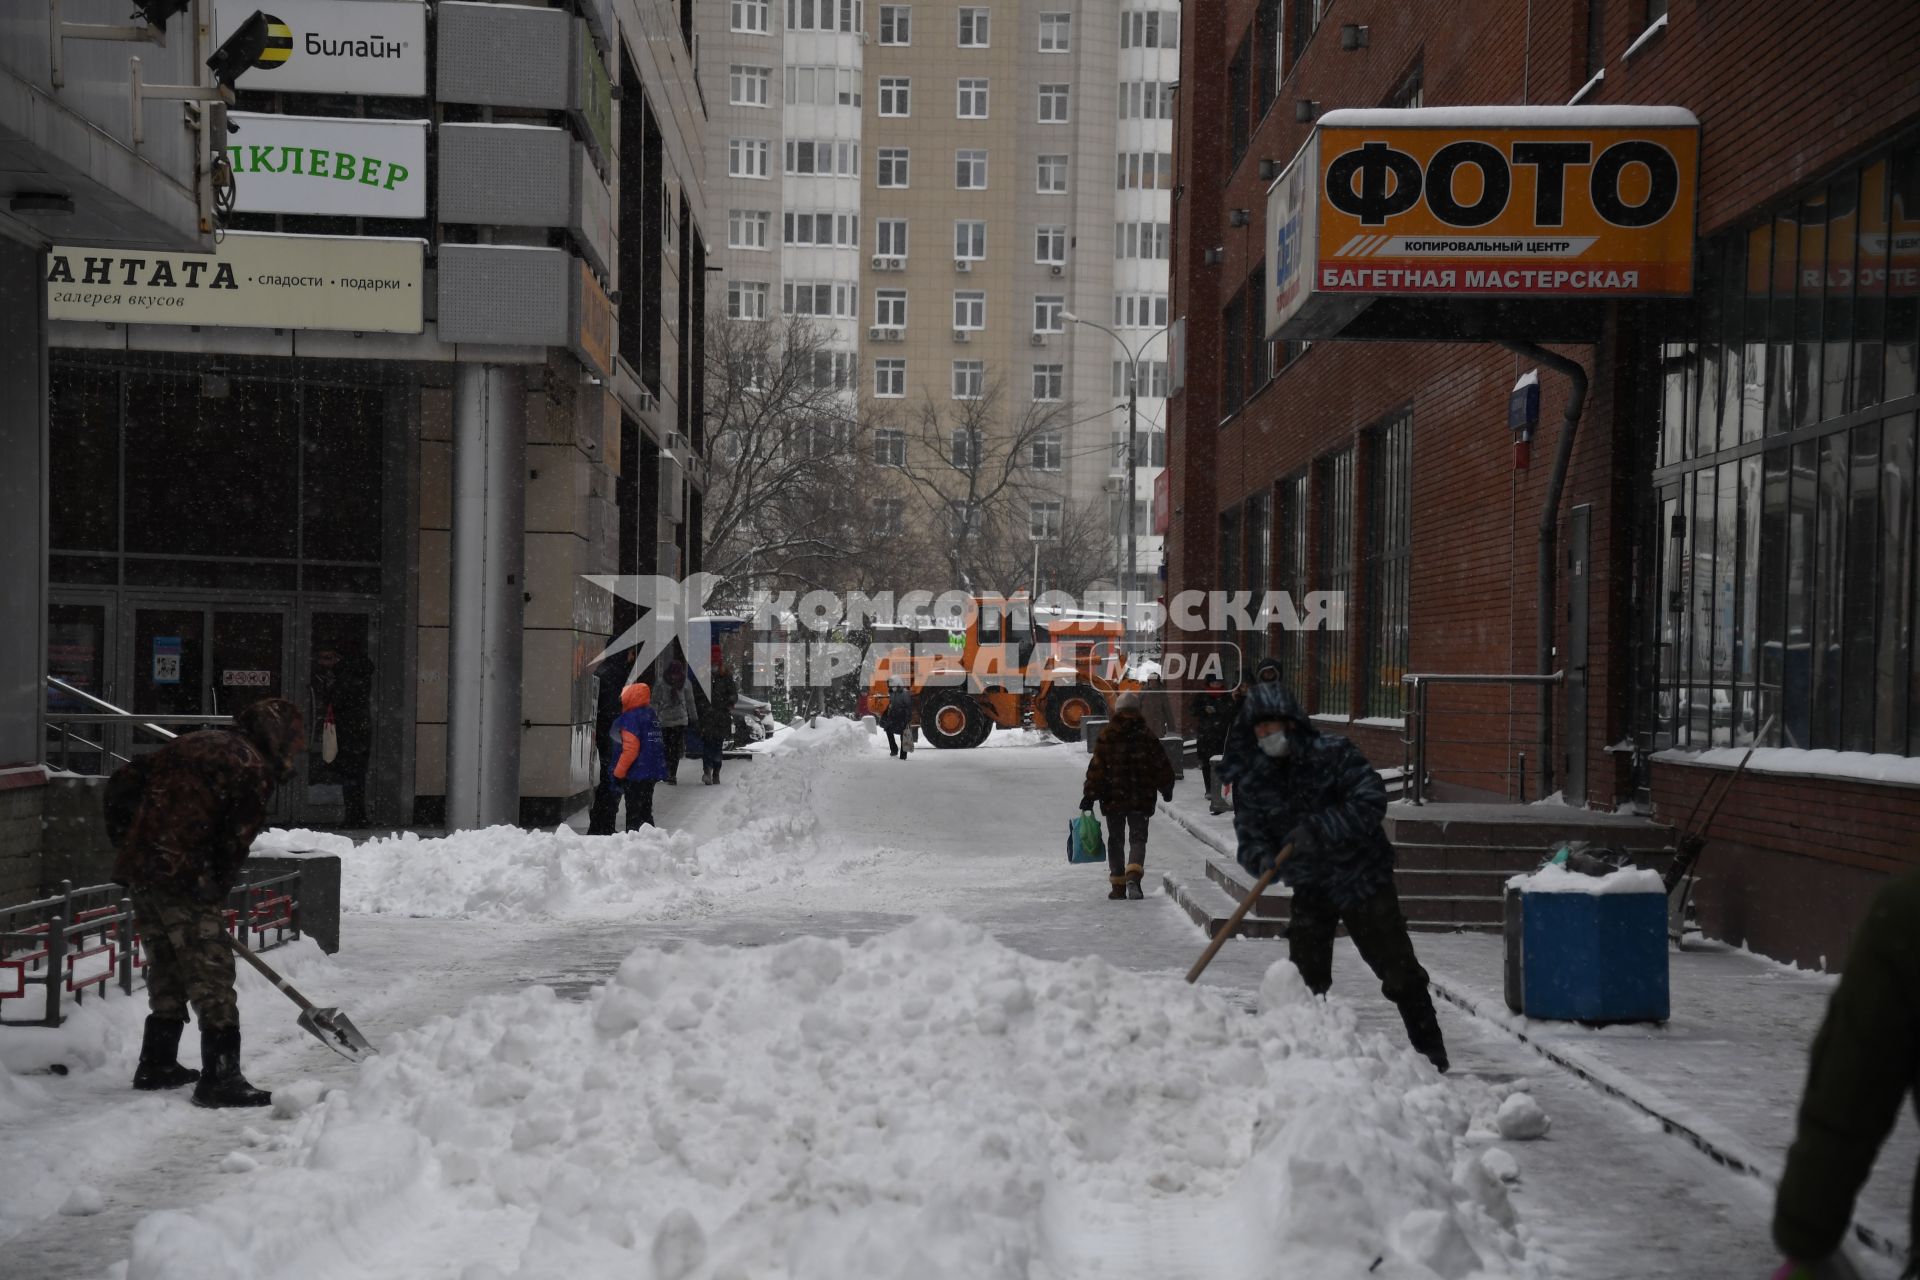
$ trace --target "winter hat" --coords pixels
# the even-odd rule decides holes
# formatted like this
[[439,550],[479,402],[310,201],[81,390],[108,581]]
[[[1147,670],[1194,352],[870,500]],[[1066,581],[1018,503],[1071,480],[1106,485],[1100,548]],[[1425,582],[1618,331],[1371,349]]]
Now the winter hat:
[[234,718],[234,726],[258,747],[273,769],[277,781],[286,782],[293,776],[296,766],[297,746],[305,737],[303,715],[296,704],[284,698],[270,698],[258,701],[241,710]]
[[623,710],[633,710],[650,706],[651,698],[650,686],[642,681],[626,685],[622,690],[621,703]]
[[1138,692],[1129,691],[1121,694],[1116,700],[1115,707],[1117,711],[1139,711],[1142,706],[1142,700]]

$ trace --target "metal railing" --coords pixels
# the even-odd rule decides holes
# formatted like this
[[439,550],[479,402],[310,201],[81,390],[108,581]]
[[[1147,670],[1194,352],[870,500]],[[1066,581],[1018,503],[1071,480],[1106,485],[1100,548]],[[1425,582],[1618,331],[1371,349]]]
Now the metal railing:
[[[1499,747],[1508,766],[1493,769],[1449,761],[1442,770],[1448,774],[1500,780],[1499,790],[1521,802],[1526,802],[1526,750],[1515,750],[1516,743],[1526,743],[1531,724],[1518,728],[1515,724],[1530,715],[1530,709],[1453,707],[1434,712],[1429,695],[1435,687],[1481,686],[1533,687],[1564,684],[1565,671],[1547,673],[1407,673],[1401,679],[1407,687],[1405,749],[1404,797],[1415,805],[1427,803],[1432,780],[1431,747],[1461,748],[1463,755]],[[1451,737],[1434,735],[1435,717],[1469,720],[1505,719],[1509,725],[1499,734]],[[1470,735],[1470,727],[1459,731]]]
[[[26,1018],[0,1017],[0,1026],[59,1026],[65,997],[79,1005],[92,988],[102,997],[115,984],[127,996],[133,993],[136,974],[147,966],[132,902],[124,887],[111,884],[76,888],[66,881],[55,896],[0,909],[0,1012],[13,1000],[28,1001],[31,986],[42,987],[39,1016]],[[222,914],[229,933],[256,950],[264,950],[298,938],[301,873],[297,870],[234,886]]]
[[101,773],[112,773],[112,762],[126,763],[130,757],[108,745],[108,739],[120,735],[101,732],[97,740],[75,733],[76,728],[96,726],[102,729],[125,729],[129,735],[143,732],[167,741],[179,736],[169,726],[192,729],[233,723],[230,715],[146,715],[130,712],[52,675],[46,676],[47,689],[79,700],[99,710],[86,712],[46,711],[45,720],[50,739],[46,748],[47,762],[67,772],[77,745],[81,753],[99,755]]

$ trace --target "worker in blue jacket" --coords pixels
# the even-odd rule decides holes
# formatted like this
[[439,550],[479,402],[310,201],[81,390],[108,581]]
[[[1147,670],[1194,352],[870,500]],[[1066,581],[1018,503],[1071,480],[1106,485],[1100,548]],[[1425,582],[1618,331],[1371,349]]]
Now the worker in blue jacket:
[[610,785],[624,793],[628,831],[654,824],[652,804],[656,783],[668,775],[663,735],[651,706],[651,691],[648,684],[637,682],[625,686],[621,694],[622,712],[614,722],[611,737]]

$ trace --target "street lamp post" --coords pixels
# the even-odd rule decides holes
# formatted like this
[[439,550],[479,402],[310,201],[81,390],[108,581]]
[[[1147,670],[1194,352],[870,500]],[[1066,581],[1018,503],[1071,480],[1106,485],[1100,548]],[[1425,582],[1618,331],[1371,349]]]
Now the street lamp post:
[[1171,329],[1171,324],[1163,326],[1142,340],[1136,348],[1131,348],[1115,331],[1100,323],[1084,319],[1071,312],[1062,310],[1062,318],[1073,323],[1099,329],[1113,338],[1127,356],[1129,365],[1126,488],[1126,569],[1119,584],[1123,598],[1123,625],[1127,642],[1131,649],[1133,611],[1126,604],[1131,582],[1138,576],[1137,543],[1137,459],[1139,357],[1150,343]]

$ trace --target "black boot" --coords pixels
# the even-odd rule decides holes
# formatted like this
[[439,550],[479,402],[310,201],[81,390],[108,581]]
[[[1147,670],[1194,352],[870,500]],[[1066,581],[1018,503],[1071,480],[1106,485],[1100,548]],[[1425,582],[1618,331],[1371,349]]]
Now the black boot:
[[1430,1060],[1437,1070],[1443,1074],[1449,1070],[1449,1061],[1435,1009],[1427,992],[1423,989],[1417,996],[1401,1002],[1399,1007],[1412,1047]]
[[202,1026],[203,1070],[193,1096],[194,1105],[209,1108],[263,1107],[271,1104],[271,1093],[253,1087],[242,1074],[240,1068],[240,1031],[238,1027],[208,1028]]
[[182,1066],[177,1059],[179,1044],[186,1022],[150,1014],[146,1019],[139,1060],[133,1082],[135,1090],[152,1091],[175,1088],[199,1080],[200,1072]]

